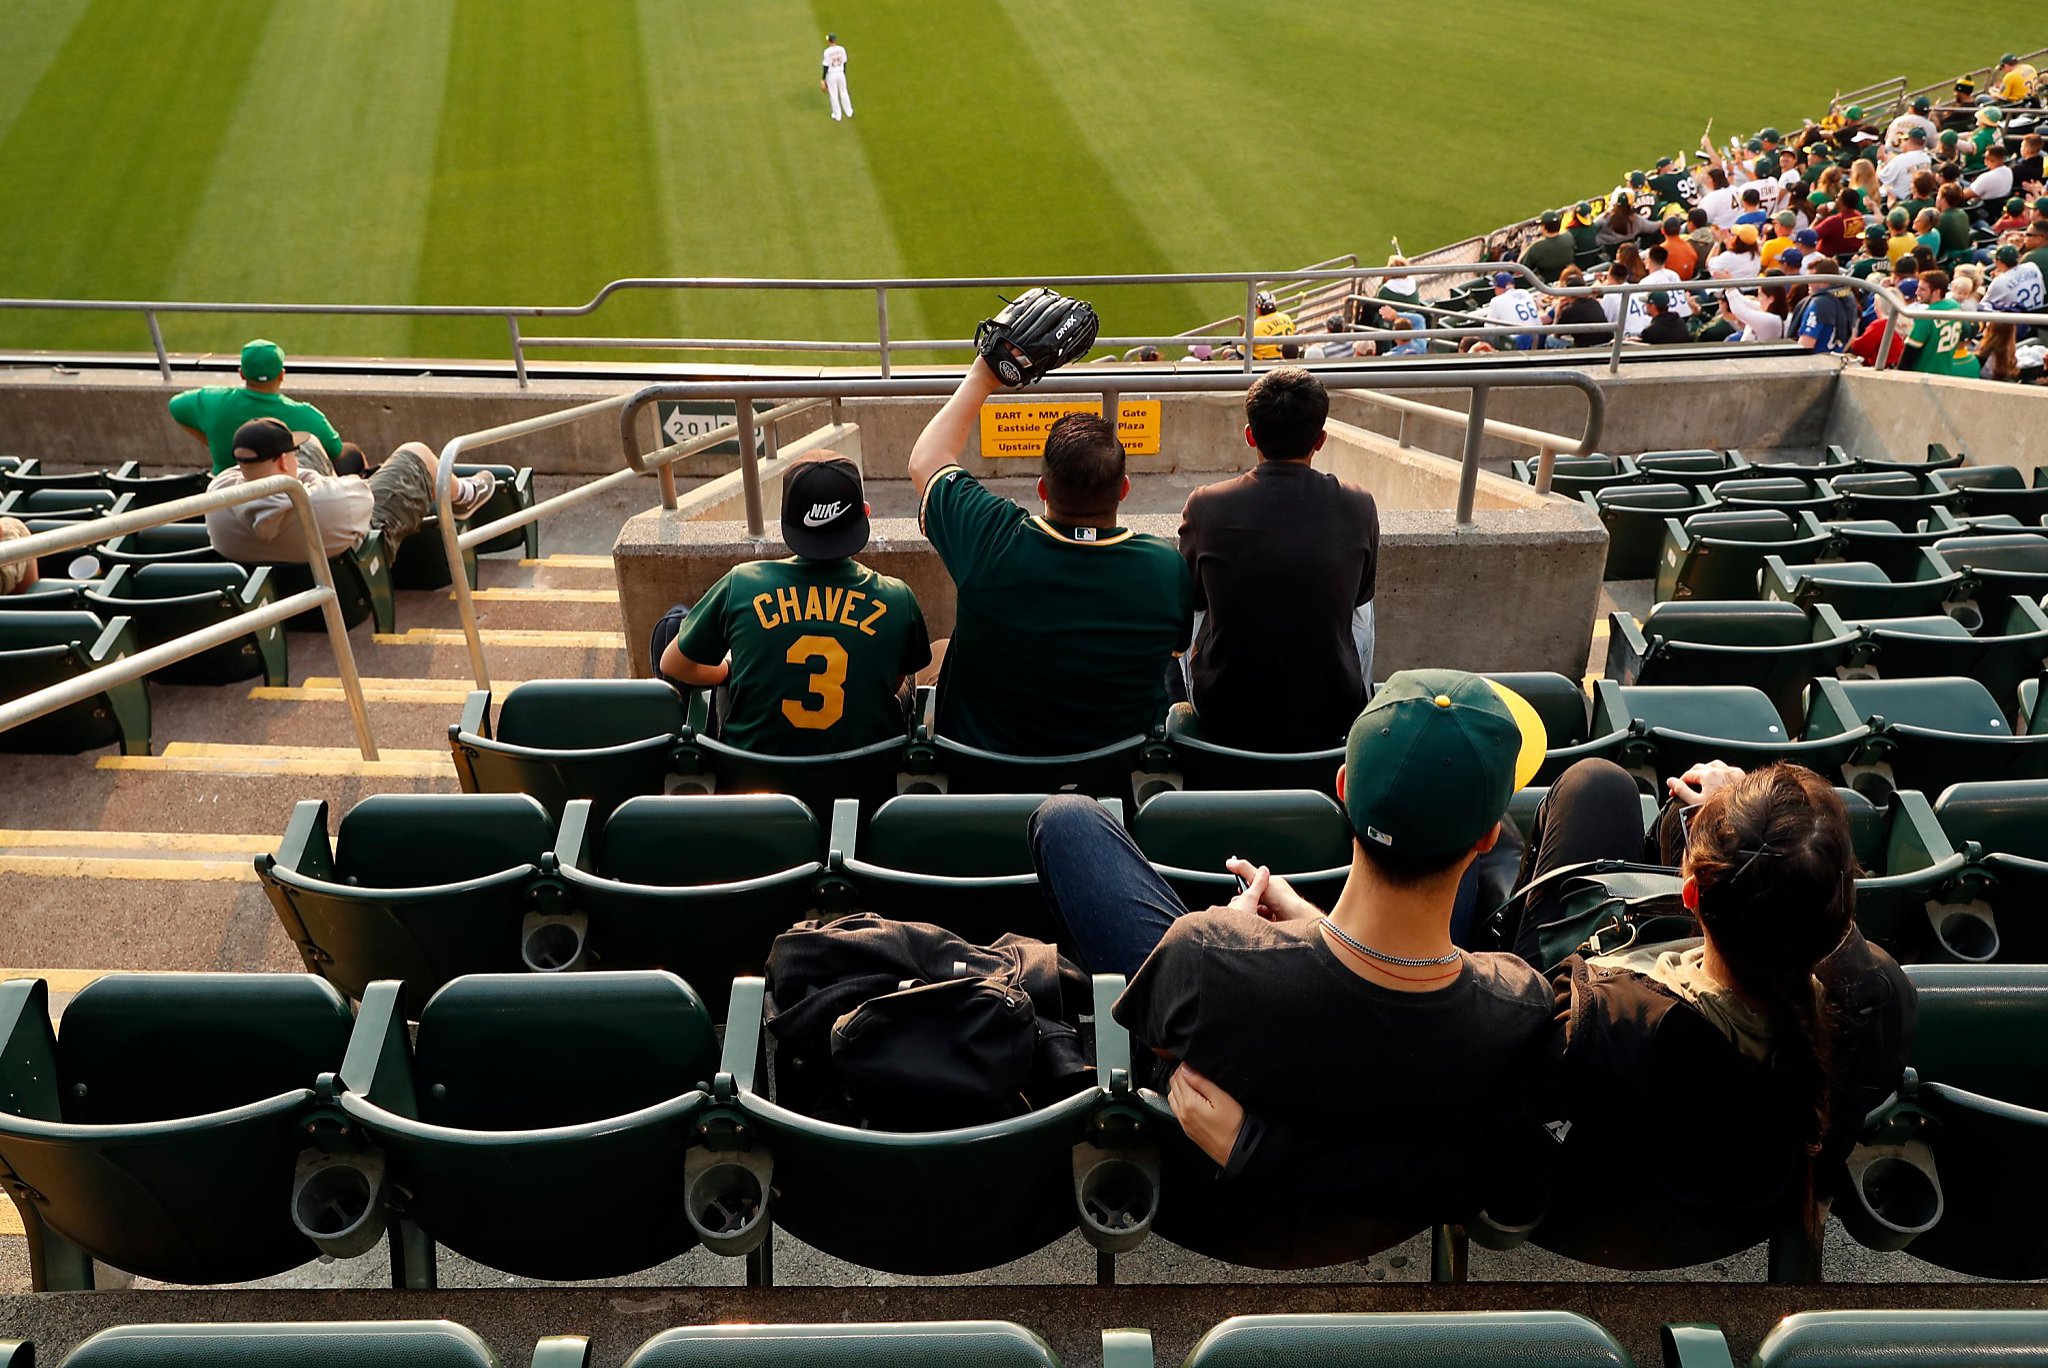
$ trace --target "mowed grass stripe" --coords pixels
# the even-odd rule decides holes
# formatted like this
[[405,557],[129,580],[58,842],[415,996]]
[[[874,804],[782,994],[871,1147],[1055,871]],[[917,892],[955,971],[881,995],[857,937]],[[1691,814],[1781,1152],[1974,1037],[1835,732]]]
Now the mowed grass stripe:
[[[11,293],[65,297],[148,297],[161,294],[199,206],[205,169],[212,165],[245,81],[257,78],[250,65],[271,8],[264,0],[208,0],[204,4],[164,5],[152,0],[96,0],[72,30],[0,146],[0,243],[6,243]],[[66,344],[146,351],[149,338],[139,318],[109,314],[72,316],[61,329]],[[49,319],[12,313],[0,316],[0,341],[49,346]],[[246,211],[233,226],[237,234],[253,231]],[[287,98],[286,73],[280,73],[280,98]]]
[[[384,302],[413,300],[432,189],[452,14],[448,4],[409,0],[286,0],[273,10],[252,67],[284,78],[246,83],[213,162],[194,224],[169,280],[171,295],[190,299]],[[318,324],[321,351],[375,355],[402,352],[411,339],[405,319],[333,318]],[[165,323],[172,347],[231,349],[254,331],[299,330],[300,320],[175,319]]]
[[[656,170],[634,0],[455,0],[430,207],[416,289],[427,303],[582,303],[610,278],[671,272],[653,181]],[[509,345],[502,322],[419,319],[412,328],[412,355],[504,355]],[[600,316],[607,332],[665,335],[673,330],[674,309],[664,296],[639,293],[608,304]]]
[[[1008,14],[995,5],[934,5],[918,0],[879,0],[860,9],[859,29],[842,32],[861,72],[849,65],[858,129],[908,267],[917,276],[1166,272],[1178,267],[1121,189],[1121,168],[1106,163],[1090,135],[1053,88],[1066,72],[1040,63]],[[1198,323],[1202,304],[1186,286],[1147,291],[1143,300],[1108,304],[1106,333]],[[995,298],[953,290],[924,301],[927,336],[971,337],[974,323],[1000,307]],[[1098,109],[1097,117],[1146,117],[1119,101]],[[812,0],[821,25],[833,6]]]
[[4,10],[5,40],[0,42],[0,139],[6,135],[20,111],[67,40],[75,24],[84,11],[89,0],[9,0]]
[[[906,94],[876,87],[872,114],[863,96],[859,48],[849,69],[858,115],[854,124],[833,124],[817,76],[827,27],[819,27],[807,0],[757,0],[743,6],[640,0],[639,21],[657,163],[656,180],[670,268],[675,274],[812,277],[905,275],[906,265],[858,130],[861,119],[884,119],[891,100],[901,106]],[[772,335],[838,338],[873,337],[875,301],[868,293],[804,293],[756,295],[742,308],[731,294],[689,293],[676,299],[680,326],[693,335]],[[892,329],[911,336],[923,323],[918,299],[892,298]],[[900,136],[918,136],[899,118]],[[826,359],[783,355],[782,362]]]

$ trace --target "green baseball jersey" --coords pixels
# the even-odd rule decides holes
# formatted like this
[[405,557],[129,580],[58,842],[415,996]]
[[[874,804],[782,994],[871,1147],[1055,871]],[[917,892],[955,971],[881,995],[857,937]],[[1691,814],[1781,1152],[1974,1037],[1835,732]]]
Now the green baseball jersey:
[[937,733],[978,748],[1016,755],[1059,755],[1094,749],[1147,730],[1163,713],[1166,668],[1190,643],[1193,607],[1191,574],[1173,541],[1125,529],[1059,525],[989,491],[963,469],[952,465],[938,472],[926,489],[919,522],[957,587],[957,614],[938,690]]
[[902,581],[878,573],[849,558],[819,561],[794,558],[740,564],[718,581],[691,610],[675,643],[682,656],[706,666],[732,655],[720,739],[740,748],[780,756],[826,755],[905,735],[907,718],[897,696],[901,679],[930,664],[931,650],[925,622],[913,591]]
[[[1955,355],[1962,341],[1964,325],[1960,320],[1916,319],[1908,344],[1920,348],[1911,368],[1917,371],[1937,375],[1949,375],[1955,372]],[[1927,306],[1930,311],[1954,311],[1958,307],[1952,300],[1944,299]]]
[[318,407],[276,394],[235,386],[212,386],[182,392],[169,400],[168,409],[175,422],[205,434],[212,458],[212,470],[216,475],[234,465],[233,436],[241,425],[257,418],[276,417],[292,429],[316,436],[330,459],[340,458],[342,447],[337,431]]
[[1648,182],[1658,205],[1679,204],[1688,209],[1697,202],[1699,193],[1697,183],[1691,174],[1679,172],[1668,172],[1650,176]]

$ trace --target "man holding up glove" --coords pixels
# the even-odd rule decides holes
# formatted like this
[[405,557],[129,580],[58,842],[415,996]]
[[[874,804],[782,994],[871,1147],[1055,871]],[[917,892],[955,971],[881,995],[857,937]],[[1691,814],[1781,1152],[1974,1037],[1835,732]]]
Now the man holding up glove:
[[1117,508],[1130,491],[1123,446],[1112,423],[1095,414],[1067,414],[1050,426],[1037,490],[1044,512],[1037,516],[988,490],[960,464],[983,402],[1007,385],[1020,387],[1085,354],[1098,333],[1094,311],[1086,303],[1034,288],[978,329],[979,354],[955,392],[918,438],[909,460],[909,476],[921,495],[920,524],[956,584],[958,613],[939,679],[936,732],[964,744],[1013,755],[1058,755],[1090,750],[1147,731],[1163,712],[1165,666],[1190,644],[1192,593],[1189,571],[1172,541],[1118,527]]

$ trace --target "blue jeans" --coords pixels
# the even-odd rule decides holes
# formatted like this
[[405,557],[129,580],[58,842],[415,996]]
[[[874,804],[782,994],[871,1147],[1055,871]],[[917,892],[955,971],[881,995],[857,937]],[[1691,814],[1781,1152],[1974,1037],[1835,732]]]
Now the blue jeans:
[[1085,971],[1132,977],[1175,920],[1188,910],[1105,808],[1092,798],[1064,793],[1050,797],[1034,812],[1027,826],[1031,854],[1046,902]]

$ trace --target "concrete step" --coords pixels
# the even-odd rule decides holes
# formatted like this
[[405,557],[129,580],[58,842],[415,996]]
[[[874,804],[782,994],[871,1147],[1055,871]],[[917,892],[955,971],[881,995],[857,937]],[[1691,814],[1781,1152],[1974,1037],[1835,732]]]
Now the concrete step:
[[[247,860],[247,878],[219,878],[201,873],[215,862],[141,858],[124,875],[111,874],[106,860],[79,860],[67,869],[57,860],[31,871],[14,867],[26,857],[0,857],[0,943],[12,968],[0,971],[0,979],[52,968],[303,971],[303,962],[284,933]],[[192,871],[176,867],[190,862]]]
[[11,828],[135,831],[174,833],[282,833],[297,800],[309,798],[325,799],[337,815],[375,792],[456,792],[457,788],[444,741],[438,751],[422,747],[369,768],[349,749],[293,754],[283,746],[264,751],[207,753],[183,748],[174,756],[123,757],[112,752],[72,757],[0,755],[0,791],[9,794],[5,818]]

